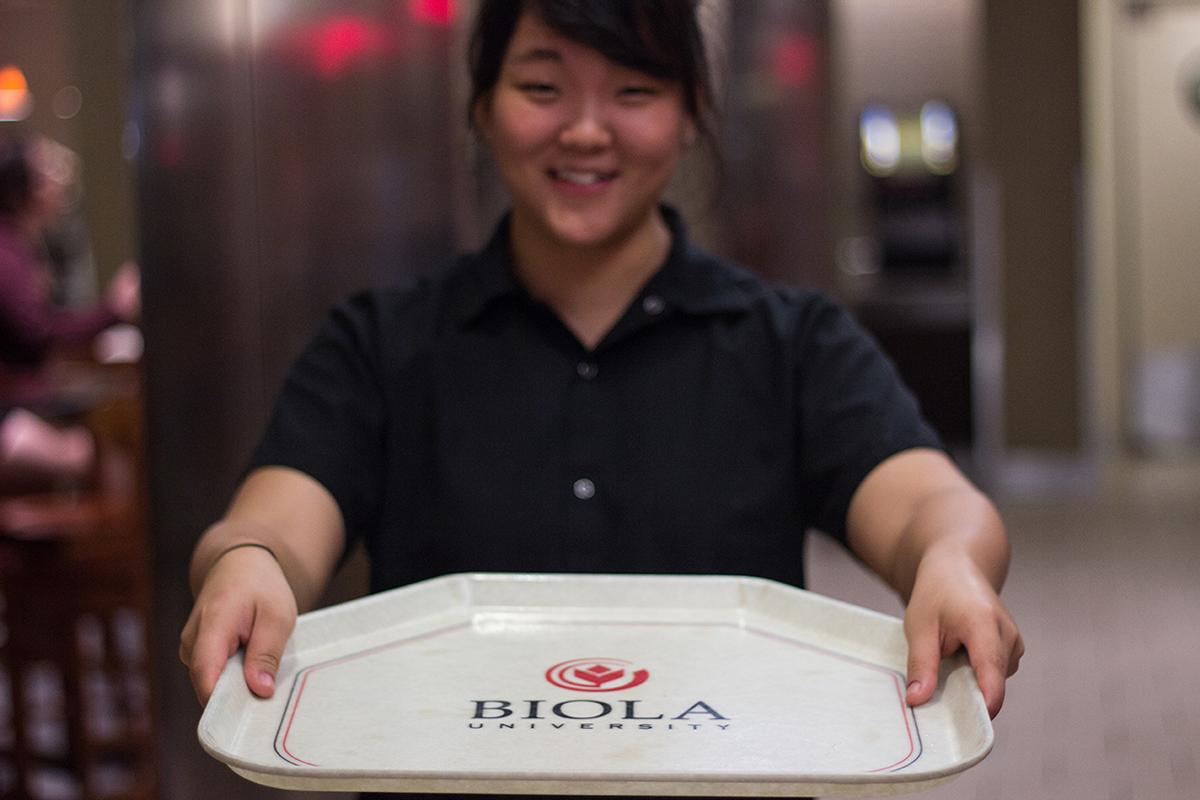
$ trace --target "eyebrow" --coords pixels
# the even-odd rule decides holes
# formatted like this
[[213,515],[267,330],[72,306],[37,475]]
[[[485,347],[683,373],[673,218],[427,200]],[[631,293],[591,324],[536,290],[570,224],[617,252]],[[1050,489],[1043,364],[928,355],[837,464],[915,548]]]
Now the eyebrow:
[[562,62],[562,56],[560,52],[552,48],[544,47],[534,47],[514,57],[513,64],[525,64],[543,61]]

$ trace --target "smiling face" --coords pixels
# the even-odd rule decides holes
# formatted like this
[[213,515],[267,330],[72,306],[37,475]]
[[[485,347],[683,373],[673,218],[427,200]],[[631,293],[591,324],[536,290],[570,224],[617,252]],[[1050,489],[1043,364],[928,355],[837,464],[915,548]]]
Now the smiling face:
[[685,146],[695,135],[695,125],[686,111],[679,86],[613,62],[595,50],[557,34],[532,13],[525,13],[518,23],[504,57],[498,82],[490,94],[475,107],[475,123],[484,136],[513,198],[513,236],[538,236],[559,247],[588,248],[611,246],[655,223],[657,204]]

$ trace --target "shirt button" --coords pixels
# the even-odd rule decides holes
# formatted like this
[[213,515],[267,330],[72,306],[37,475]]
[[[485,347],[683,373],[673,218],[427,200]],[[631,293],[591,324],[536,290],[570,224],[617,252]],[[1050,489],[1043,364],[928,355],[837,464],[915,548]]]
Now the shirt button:
[[652,294],[644,297],[642,301],[642,307],[645,313],[652,315],[657,315],[663,312],[665,308],[665,303],[661,297]]
[[573,485],[573,492],[576,498],[583,500],[591,499],[595,493],[595,483],[591,480],[586,478],[582,478],[575,481]]
[[586,361],[582,361],[577,364],[577,373],[582,379],[590,381],[596,377],[598,373],[598,367],[594,362]]

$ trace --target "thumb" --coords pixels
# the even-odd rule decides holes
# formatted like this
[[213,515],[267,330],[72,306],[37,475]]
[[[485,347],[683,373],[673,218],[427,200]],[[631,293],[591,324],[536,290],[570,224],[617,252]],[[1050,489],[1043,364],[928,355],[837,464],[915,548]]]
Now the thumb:
[[270,698],[274,693],[276,676],[279,668],[283,651],[294,624],[294,620],[275,613],[265,612],[261,608],[256,617],[246,647],[244,663],[244,674],[247,685],[256,696]]
[[928,701],[932,696],[937,686],[939,668],[942,654],[938,625],[934,622],[913,625],[908,632],[907,686],[906,701],[910,706],[918,706]]

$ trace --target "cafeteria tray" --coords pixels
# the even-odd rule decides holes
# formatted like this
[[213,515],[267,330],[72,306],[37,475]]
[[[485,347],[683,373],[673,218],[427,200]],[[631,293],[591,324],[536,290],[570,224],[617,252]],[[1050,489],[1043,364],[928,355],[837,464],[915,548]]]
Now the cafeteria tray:
[[990,720],[972,672],[962,655],[944,661],[935,698],[914,710],[904,704],[906,645],[900,620],[776,582],[747,577],[500,574],[463,574],[437,578],[302,615],[282,658],[274,698],[256,699],[244,684],[240,653],[227,663],[199,724],[201,746],[245,778],[271,786],[303,790],[565,795],[770,796],[900,794],[940,784],[984,758],[994,742]]

